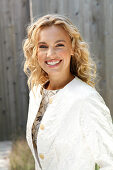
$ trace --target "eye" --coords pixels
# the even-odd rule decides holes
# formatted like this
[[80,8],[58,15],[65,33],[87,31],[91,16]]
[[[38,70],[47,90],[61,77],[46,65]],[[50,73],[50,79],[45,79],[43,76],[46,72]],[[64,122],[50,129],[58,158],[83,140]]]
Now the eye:
[[63,47],[65,45],[63,44],[57,44],[56,47]]
[[48,47],[44,45],[40,45],[39,48],[46,48]]

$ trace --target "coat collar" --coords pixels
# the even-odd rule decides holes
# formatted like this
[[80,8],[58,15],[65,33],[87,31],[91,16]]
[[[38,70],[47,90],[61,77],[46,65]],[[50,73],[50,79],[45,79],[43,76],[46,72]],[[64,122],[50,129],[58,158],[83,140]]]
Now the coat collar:
[[[90,91],[94,90],[96,88],[93,88],[85,82],[80,79],[79,77],[75,76],[75,78],[62,88],[59,90],[59,93],[63,93],[68,96],[69,94],[69,96],[72,95],[73,97],[73,94],[76,94],[76,97],[78,95],[79,97],[82,93],[82,95],[86,95],[87,92]],[[36,95],[38,98],[40,94],[41,97],[41,91],[42,85],[39,84],[39,85],[35,94],[36,94]],[[85,92],[85,89],[89,89],[87,90]]]
[[[70,92],[74,93],[71,91],[74,91],[78,89],[81,85],[81,82],[83,85],[83,83],[87,84],[81,80],[81,79],[76,76],[75,77],[75,78],[62,88],[60,89],[61,93],[64,91],[65,91],[65,95],[67,91],[67,96]],[[36,94],[34,96],[37,102],[39,101],[37,99],[42,96],[42,86],[44,85],[39,84],[38,87],[34,86],[33,89],[34,94]]]

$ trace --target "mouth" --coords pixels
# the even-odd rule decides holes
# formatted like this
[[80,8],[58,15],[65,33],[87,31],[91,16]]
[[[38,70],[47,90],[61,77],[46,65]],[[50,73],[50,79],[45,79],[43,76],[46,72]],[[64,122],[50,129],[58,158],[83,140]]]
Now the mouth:
[[56,66],[60,64],[62,60],[51,60],[44,62],[49,66]]

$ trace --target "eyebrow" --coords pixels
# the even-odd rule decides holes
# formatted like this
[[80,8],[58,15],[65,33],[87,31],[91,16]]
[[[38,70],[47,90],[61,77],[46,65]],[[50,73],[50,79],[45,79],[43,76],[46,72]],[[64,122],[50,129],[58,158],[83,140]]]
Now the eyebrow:
[[[54,43],[63,42],[67,42],[64,40],[58,40]],[[46,42],[38,42],[38,46],[40,44],[46,44]]]

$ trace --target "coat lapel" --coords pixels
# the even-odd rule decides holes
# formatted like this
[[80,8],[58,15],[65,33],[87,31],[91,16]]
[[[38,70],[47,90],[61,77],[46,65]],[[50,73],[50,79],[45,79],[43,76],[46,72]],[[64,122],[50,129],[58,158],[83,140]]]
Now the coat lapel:
[[30,95],[30,105],[29,103],[30,107],[29,105],[30,109],[30,121],[31,129],[33,124],[33,123],[35,119],[40,106],[41,101],[42,97],[41,92],[40,94],[41,89],[41,85],[39,85],[38,88],[34,87],[33,90]]

